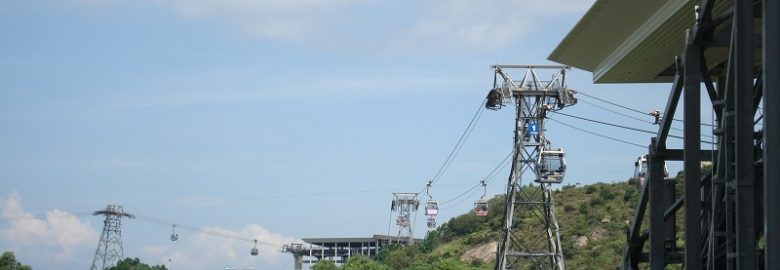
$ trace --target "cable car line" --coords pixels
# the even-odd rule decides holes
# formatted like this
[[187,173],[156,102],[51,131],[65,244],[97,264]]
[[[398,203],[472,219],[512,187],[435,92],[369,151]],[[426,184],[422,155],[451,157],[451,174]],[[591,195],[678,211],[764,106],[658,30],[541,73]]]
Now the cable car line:
[[475,194],[477,194],[479,190],[477,189],[475,189],[468,193],[465,193],[469,195],[462,198],[462,199],[450,204],[449,203],[447,207],[443,207],[442,209],[451,209],[456,207],[467,201],[472,198]]
[[[206,229],[194,226],[157,218],[135,214],[137,219],[144,220],[168,226],[172,226],[196,232],[210,235],[227,239],[242,241],[253,243],[258,243],[264,245],[275,247],[282,247],[281,245],[250,238],[222,232]],[[179,235],[176,235],[177,240]]]
[[640,148],[647,149],[647,146],[644,146],[640,144],[627,141],[601,134],[587,130],[564,123],[552,118],[547,119],[552,121],[571,128],[587,133],[607,139],[626,144],[635,146]]
[[444,205],[449,203],[469,193],[473,191],[477,188],[481,186],[479,183],[476,185],[475,185],[469,189],[459,195],[456,196],[444,202],[439,203],[439,205]]
[[[648,123],[653,125],[657,124],[655,122],[639,118],[622,113],[602,106],[593,103],[585,100],[579,100],[579,101],[607,111],[632,119],[646,123]],[[682,132],[683,130],[679,128],[674,127],[670,127],[670,129]]]
[[654,122],[625,114],[593,103],[585,100],[577,100],[582,102],[601,109],[629,118],[640,121],[645,123],[654,124]]
[[584,96],[598,100],[602,102],[610,104],[624,109],[639,113],[639,114],[648,115],[648,113],[632,108],[613,102],[600,98],[593,96],[581,91],[582,90],[578,90],[577,89],[576,94],[580,94]]
[[481,181],[474,186],[473,186],[461,194],[444,202],[440,202],[439,205],[443,205],[453,201],[461,197],[479,187],[484,183],[490,182],[495,176],[497,172],[506,167],[509,163],[507,162],[512,155],[513,155],[513,151],[512,151],[489,173],[484,179],[486,180]]
[[10,221],[25,220],[33,219],[56,218],[64,218],[73,216],[77,217],[82,216],[92,216],[92,212],[76,212],[78,213],[55,214],[35,214],[31,215],[9,216],[0,216],[0,221]]
[[[582,120],[600,124],[634,131],[639,132],[650,134],[657,134],[656,131],[647,130],[636,128],[606,122],[587,118],[568,114],[554,111],[551,112],[565,116]],[[679,139],[683,139],[683,136],[671,135],[671,134],[667,137]],[[702,140],[700,140],[701,143],[714,144],[714,142]]]
[[470,135],[481,115],[484,110],[484,98],[479,104],[478,108],[471,120],[455,145],[452,149],[447,157],[444,162],[434,176],[430,181],[434,183],[440,179],[440,178],[452,162],[459,152],[465,142]]
[[[618,107],[645,115],[650,115],[650,113],[643,112],[637,109],[632,108],[613,102],[600,98],[590,95],[579,90],[575,93],[591,98],[613,105]],[[701,125],[705,126],[714,127],[714,125],[705,123],[701,123]],[[684,122],[683,120],[677,119],[672,119],[673,121]]]

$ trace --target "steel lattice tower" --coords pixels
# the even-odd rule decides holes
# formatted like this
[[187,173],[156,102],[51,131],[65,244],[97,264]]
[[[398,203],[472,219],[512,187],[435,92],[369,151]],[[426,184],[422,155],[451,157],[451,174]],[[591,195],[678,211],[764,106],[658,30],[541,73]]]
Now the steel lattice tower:
[[[486,108],[497,109],[503,107],[505,101],[514,103],[516,110],[516,122],[514,138],[514,154],[511,172],[508,180],[505,207],[504,225],[500,235],[495,270],[514,269],[564,269],[564,260],[560,242],[559,228],[555,214],[553,197],[550,188],[552,184],[561,182],[565,169],[563,150],[550,148],[550,141],[546,139],[544,125],[547,112],[558,110],[576,103],[572,90],[566,88],[565,79],[568,66],[495,65],[494,87],[487,98]],[[513,81],[504,70],[515,70],[526,73],[520,81]],[[544,157],[559,158],[560,166],[551,171]],[[549,81],[540,80],[535,70],[542,70],[553,73]],[[539,217],[539,223],[528,223],[520,224],[522,217]],[[534,181],[522,187],[524,176]],[[523,230],[518,232],[521,224]]]
[[122,206],[118,205],[109,205],[103,210],[95,211],[92,215],[105,215],[104,227],[92,263],[91,270],[102,270],[115,265],[119,260],[123,259],[123,250],[121,236],[121,219],[125,217],[133,219],[134,215],[124,212]]
[[393,199],[391,207],[391,211],[397,212],[396,223],[398,227],[398,239],[408,238],[407,243],[409,245],[413,244],[413,226],[411,218],[411,213],[416,212],[419,206],[419,201],[417,197],[420,193],[393,193]]

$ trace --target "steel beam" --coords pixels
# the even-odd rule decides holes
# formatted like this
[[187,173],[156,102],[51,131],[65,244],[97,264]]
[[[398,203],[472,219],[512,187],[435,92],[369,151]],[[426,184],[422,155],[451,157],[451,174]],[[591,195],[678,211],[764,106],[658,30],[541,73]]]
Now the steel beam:
[[649,185],[650,199],[650,270],[660,270],[665,269],[665,265],[667,260],[666,255],[665,243],[670,234],[670,232],[665,224],[664,217],[664,213],[671,203],[669,203],[669,197],[675,194],[668,194],[664,177],[664,161],[658,153],[651,153],[648,157],[649,175],[647,185]]
[[654,145],[655,151],[661,151],[666,149],[666,140],[668,136],[681,95],[684,84],[684,79],[681,60],[678,57],[675,62],[676,71],[671,91],[670,92],[664,114],[659,127],[656,138],[656,142]]
[[756,207],[755,200],[756,196],[753,133],[754,126],[753,121],[753,63],[753,0],[735,0],[734,41],[736,66],[735,73],[735,121],[736,187],[736,207],[737,269],[756,269],[756,219],[755,212]]
[[780,108],[778,108],[780,101],[780,65],[778,61],[780,57],[780,1],[774,0],[763,1],[763,46],[762,50],[764,105],[764,119],[763,138],[764,146],[763,153],[764,167],[763,171],[764,191],[764,236],[765,242],[764,259],[765,269],[776,269],[780,268],[780,244],[780,231],[776,230],[780,227],[780,195],[780,166],[776,165],[780,163]]
[[701,174],[700,168],[701,160],[700,124],[701,104],[701,93],[700,84],[702,80],[700,68],[701,44],[692,37],[694,31],[689,30],[686,36],[686,49],[684,55],[684,89],[683,98],[684,106],[683,110],[684,114],[684,154],[685,200],[685,255],[684,262],[687,269],[702,269],[702,258],[701,251],[702,245],[700,217],[701,211],[701,186],[700,182]]

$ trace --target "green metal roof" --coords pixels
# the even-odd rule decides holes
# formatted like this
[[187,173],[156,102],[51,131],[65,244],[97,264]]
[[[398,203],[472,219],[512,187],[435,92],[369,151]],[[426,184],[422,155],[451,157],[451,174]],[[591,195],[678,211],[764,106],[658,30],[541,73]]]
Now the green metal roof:
[[694,25],[695,19],[694,7],[699,1],[674,0],[632,1],[628,0],[598,0],[560,43],[547,59],[593,72],[593,81],[597,83],[669,82],[674,74],[674,59],[683,49],[686,29]]

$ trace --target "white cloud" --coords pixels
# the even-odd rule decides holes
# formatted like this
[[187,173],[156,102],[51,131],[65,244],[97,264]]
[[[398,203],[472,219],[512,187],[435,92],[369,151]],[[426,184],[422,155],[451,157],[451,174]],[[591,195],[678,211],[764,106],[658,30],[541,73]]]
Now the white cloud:
[[[559,20],[560,16],[580,16],[595,0],[500,0],[478,1],[469,0],[395,1],[388,2],[365,0],[146,0],[175,11],[185,17],[212,20],[232,30],[249,36],[278,41],[295,41],[332,48],[380,50],[395,52],[407,52],[425,48],[453,48],[484,49],[503,48],[523,38],[534,29],[540,29]],[[104,4],[115,0],[72,0]]]
[[474,48],[500,48],[505,47],[518,40],[525,37],[533,30],[555,22],[555,17],[566,14],[582,14],[592,4],[594,0],[550,0],[546,1],[530,0],[502,0],[482,1],[460,0],[447,0],[445,1],[435,1],[421,14],[412,28],[407,32],[405,37],[398,40],[390,49],[404,51],[421,47],[451,47]]
[[57,253],[57,259],[66,260],[74,259],[74,255],[79,248],[94,247],[98,238],[98,233],[88,222],[82,221],[73,214],[57,209],[47,212],[44,217],[39,218],[23,210],[19,194],[15,191],[2,204],[2,216],[16,218],[8,223],[8,228],[0,229],[0,239],[5,243],[10,243],[13,248],[20,248],[42,246],[55,249]]
[[180,238],[177,242],[170,242],[163,244],[154,244],[142,246],[142,250],[146,256],[151,257],[146,261],[155,262],[159,264],[169,264],[178,269],[221,269],[227,267],[249,267],[266,268],[270,265],[280,265],[292,264],[291,258],[286,254],[281,253],[281,245],[289,243],[300,243],[299,239],[272,233],[258,224],[251,224],[238,231],[233,231],[218,227],[205,229],[212,232],[237,236],[247,239],[258,239],[259,256],[250,256],[250,250],[255,243],[241,240],[227,239],[209,234],[199,233],[190,231],[178,230]]
[[158,2],[171,5],[174,9],[184,16],[214,18],[221,21],[245,34],[276,40],[301,40],[314,33],[328,30],[330,12],[355,0],[305,0],[283,1],[227,0],[157,0]]

